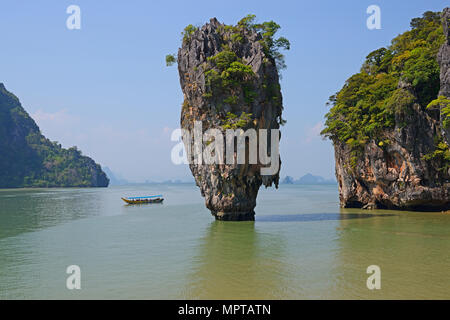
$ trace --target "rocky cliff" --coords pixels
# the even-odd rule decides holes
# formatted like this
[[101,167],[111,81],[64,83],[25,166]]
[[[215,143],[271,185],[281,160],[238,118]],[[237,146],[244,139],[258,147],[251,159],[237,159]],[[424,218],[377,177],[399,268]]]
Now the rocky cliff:
[[380,208],[411,210],[438,211],[450,209],[450,152],[446,124],[450,82],[449,64],[450,58],[448,24],[450,10],[446,9],[443,13],[426,12],[422,18],[413,19],[411,23],[412,29],[394,39],[390,47],[378,49],[369,55],[360,72],[350,78],[340,92],[330,98],[331,109],[326,118],[326,127],[322,134],[331,139],[335,147],[336,175],[339,186],[340,202],[342,207],[354,207],[371,209]]
[[[442,15],[443,29],[443,33],[446,39],[440,49],[438,55],[438,61],[440,65],[440,89],[439,96],[450,98],[450,8],[445,8]],[[447,143],[450,144],[450,126],[444,123],[449,114],[450,110],[445,110],[446,106],[442,104],[438,107],[440,107],[440,121],[441,127],[443,131],[443,135]]]
[[[179,50],[177,59],[181,86],[184,96],[184,101],[181,114],[181,127],[187,131],[193,132],[196,120],[201,122],[201,137],[208,129],[215,129],[223,134],[223,143],[225,145],[226,130],[269,129],[268,148],[271,153],[271,129],[278,129],[282,123],[282,96],[280,90],[278,68],[284,67],[283,57],[278,48],[289,49],[289,42],[282,37],[274,41],[273,36],[280,26],[272,22],[253,24],[254,16],[247,16],[235,26],[228,26],[218,22],[215,18],[200,28],[189,26],[185,29],[182,46]],[[258,191],[261,185],[270,186],[278,186],[279,178],[279,168],[271,175],[261,175],[261,162],[253,163],[249,161],[250,154],[248,150],[245,163],[238,164],[218,163],[208,164],[196,161],[201,153],[194,144],[194,139],[188,139],[185,134],[183,140],[187,150],[192,150],[190,157],[190,168],[207,206],[218,220],[253,220]],[[215,136],[212,140],[204,139],[201,143],[201,150],[205,150],[212,142],[217,143],[216,139],[222,139]],[[231,152],[235,160],[237,151],[235,146]],[[257,145],[261,144],[260,137]]]
[[0,82],[0,188],[33,187],[107,187],[109,181],[99,165],[89,158],[81,155],[80,151],[75,147],[68,149],[63,149],[60,145],[45,138],[34,121],[22,107],[17,97],[6,90],[5,86]]

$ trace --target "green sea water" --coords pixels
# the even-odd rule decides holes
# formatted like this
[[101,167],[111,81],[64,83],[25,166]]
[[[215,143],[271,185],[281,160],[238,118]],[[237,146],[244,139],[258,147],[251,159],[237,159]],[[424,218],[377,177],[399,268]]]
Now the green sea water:
[[[278,191],[261,189],[258,199],[256,222],[216,222],[205,207],[199,191],[194,185],[149,185],[86,189],[0,190],[0,299],[407,299],[450,299],[450,214],[414,212],[345,210],[339,208],[337,186],[308,186],[282,185]],[[149,194],[164,194],[166,203],[159,205],[126,206],[120,196],[144,196]],[[66,289],[66,267],[77,264],[81,269],[81,290]],[[367,269],[372,264],[381,268],[381,290],[369,290],[366,285]]]

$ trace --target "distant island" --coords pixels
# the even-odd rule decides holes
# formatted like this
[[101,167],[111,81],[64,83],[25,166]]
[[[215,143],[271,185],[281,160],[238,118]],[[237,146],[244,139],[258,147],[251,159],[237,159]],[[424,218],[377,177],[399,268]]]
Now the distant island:
[[125,179],[118,174],[111,170],[109,167],[105,166],[103,170],[106,174],[109,180],[109,186],[133,186],[152,185],[156,184],[167,185],[190,184],[194,184],[195,182],[194,177],[184,178],[172,179],[158,180],[148,179],[144,181],[137,181],[129,180]]
[[124,179],[118,175],[113,172],[110,168],[105,166],[104,168],[103,166],[103,170],[107,176],[109,180],[109,185],[112,186],[116,186],[127,185],[131,183],[128,180]]
[[23,108],[18,98],[6,89],[3,83],[0,84],[0,188],[41,187],[108,187],[109,180],[99,164],[95,163],[91,158],[82,155],[75,146],[65,150],[59,143],[51,141],[44,136],[35,122]]
[[332,179],[326,179],[320,176],[315,176],[309,173],[296,180],[291,176],[287,176],[282,180],[281,184],[286,184],[307,185],[334,185],[338,182]]

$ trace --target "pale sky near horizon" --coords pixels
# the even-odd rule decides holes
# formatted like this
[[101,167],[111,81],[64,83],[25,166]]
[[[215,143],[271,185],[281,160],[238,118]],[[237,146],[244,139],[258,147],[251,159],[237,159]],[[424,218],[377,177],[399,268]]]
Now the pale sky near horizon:
[[[328,97],[340,89],[348,77],[359,70],[364,59],[371,51],[390,44],[392,38],[409,29],[410,20],[428,10],[439,11],[450,4],[438,0],[329,1],[233,1],[90,1],[86,0],[56,1],[23,1],[1,0],[0,27],[2,31],[2,49],[0,53],[0,81],[21,100],[23,106],[36,121],[45,135],[67,147],[75,145],[94,160],[126,179],[138,182],[148,180],[185,179],[191,176],[187,166],[176,166],[171,162],[170,151],[176,143],[170,141],[170,134],[179,124],[181,105],[183,99],[176,67],[166,68],[164,56],[177,51],[181,41],[180,31],[188,24],[202,25],[214,16],[226,24],[234,24],[241,18],[250,13],[256,14],[259,21],[274,20],[282,26],[280,34],[291,40],[291,51],[285,52],[288,69],[283,71],[282,88],[285,109],[282,116],[289,122],[282,129],[281,153],[282,163],[281,176],[289,175],[297,178],[307,173],[330,178],[334,176],[334,153],[331,143],[320,138]],[[81,7],[81,30],[66,29],[67,7],[73,3]],[[381,7],[381,30],[367,30],[367,7],[374,4]]]

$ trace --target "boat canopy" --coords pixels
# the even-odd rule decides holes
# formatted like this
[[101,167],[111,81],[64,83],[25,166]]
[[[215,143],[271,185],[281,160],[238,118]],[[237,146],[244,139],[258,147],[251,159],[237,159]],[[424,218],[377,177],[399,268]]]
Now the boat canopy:
[[144,199],[155,198],[162,197],[162,195],[155,195],[155,196],[139,197],[129,197],[125,199],[129,199],[131,200],[135,199],[137,200],[140,199]]

